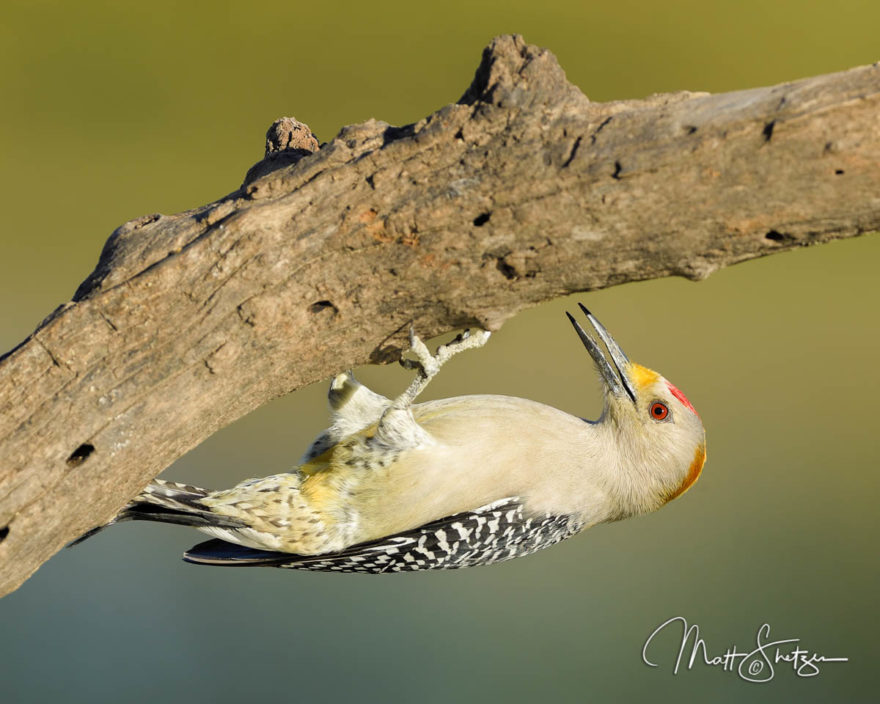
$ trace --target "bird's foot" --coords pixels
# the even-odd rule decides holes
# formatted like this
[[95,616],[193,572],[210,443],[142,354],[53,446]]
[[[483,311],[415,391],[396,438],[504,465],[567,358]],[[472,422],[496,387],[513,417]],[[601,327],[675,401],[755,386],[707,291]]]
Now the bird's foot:
[[491,334],[488,330],[478,330],[472,333],[469,328],[461,333],[448,343],[439,347],[435,357],[439,366],[441,366],[451,357],[465,350],[479,348],[486,344]]
[[399,363],[408,369],[417,371],[418,375],[407,390],[392,403],[394,408],[407,408],[437,374],[442,366],[452,357],[465,350],[482,347],[488,339],[491,333],[484,330],[479,330],[473,333],[469,330],[465,330],[454,339],[448,343],[438,347],[433,355],[411,327],[410,332],[410,351],[416,359],[402,358]]

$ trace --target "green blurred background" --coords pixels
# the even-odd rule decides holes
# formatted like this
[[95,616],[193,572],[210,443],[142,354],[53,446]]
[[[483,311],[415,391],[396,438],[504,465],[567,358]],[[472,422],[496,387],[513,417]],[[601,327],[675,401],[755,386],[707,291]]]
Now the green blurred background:
[[[476,570],[376,577],[197,568],[178,559],[200,536],[183,528],[129,523],[55,557],[18,591],[0,602],[0,699],[4,702],[100,702],[289,700],[374,702],[799,701],[876,701],[877,500],[878,288],[876,277],[880,238],[873,235],[736,266],[697,284],[679,280],[649,282],[581,295],[634,359],[660,370],[689,394],[708,428],[709,460],[700,482],[682,498],[654,515],[599,528],[530,558]],[[0,349],[16,345],[87,276],[112,228],[138,215],[195,207],[233,190],[262,153],[264,129],[278,116],[295,115],[326,141],[342,126],[372,117],[404,125],[456,99],[469,84],[483,47],[496,34],[516,32],[554,52],[571,80],[596,101],[679,89],[729,91],[829,72],[877,60],[880,3],[864,1],[614,2],[376,3],[77,2],[6,1],[0,22],[0,245]],[[599,412],[598,386],[588,359],[561,313],[572,301],[553,302],[515,317],[482,350],[457,358],[429,389],[428,398],[482,391],[527,396],[591,418]],[[288,468],[325,420],[324,388],[312,387],[270,404],[213,437],[168,470],[166,476],[215,487]],[[715,667],[671,676],[675,637],[663,640],[664,668],[651,670],[639,660],[643,641],[659,623],[677,614],[701,625],[711,651],[751,648],[758,625],[768,622],[774,638],[801,638],[806,649],[849,659],[805,680],[784,669],[767,685],[748,684]],[[404,387],[408,375],[390,367],[362,370],[362,377],[388,394]]]

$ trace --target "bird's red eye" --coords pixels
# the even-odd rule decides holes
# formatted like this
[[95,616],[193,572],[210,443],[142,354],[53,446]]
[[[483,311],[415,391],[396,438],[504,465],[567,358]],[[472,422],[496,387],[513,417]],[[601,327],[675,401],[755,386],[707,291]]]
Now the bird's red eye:
[[667,418],[669,411],[667,406],[662,403],[658,402],[654,402],[650,408],[650,414],[654,420],[663,420]]

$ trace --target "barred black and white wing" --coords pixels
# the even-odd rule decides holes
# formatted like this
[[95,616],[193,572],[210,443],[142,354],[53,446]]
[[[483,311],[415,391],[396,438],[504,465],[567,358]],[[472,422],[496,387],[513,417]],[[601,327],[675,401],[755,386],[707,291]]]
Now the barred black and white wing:
[[200,544],[185,553],[184,559],[192,563],[231,566],[268,566],[315,571],[373,573],[416,571],[432,569],[452,569],[491,564],[527,555],[556,543],[579,532],[583,525],[570,516],[527,515],[517,496],[500,500],[471,511],[459,513],[427,524],[418,528],[374,541],[353,546],[339,552],[313,556],[255,550],[214,539]]

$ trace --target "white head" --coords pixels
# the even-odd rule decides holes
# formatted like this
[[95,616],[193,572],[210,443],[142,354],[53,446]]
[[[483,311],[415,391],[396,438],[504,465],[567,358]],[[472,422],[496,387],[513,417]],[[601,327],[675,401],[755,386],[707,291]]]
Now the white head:
[[580,326],[572,315],[568,316],[598,369],[605,387],[605,409],[597,424],[611,431],[606,435],[612,443],[622,473],[620,489],[625,495],[620,497],[624,505],[631,506],[634,513],[653,510],[686,491],[698,479],[706,458],[705,432],[699,416],[693,406],[682,392],[658,373],[630,361],[607,331],[584,306],[579,305],[607,350],[607,354],[595,339]]

